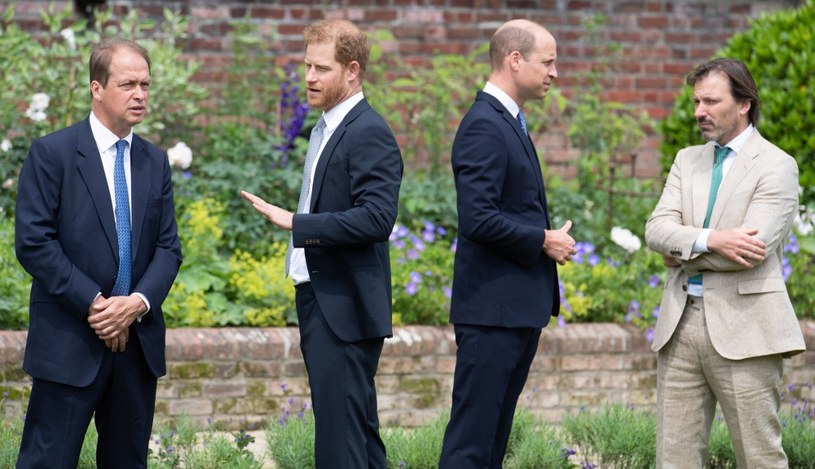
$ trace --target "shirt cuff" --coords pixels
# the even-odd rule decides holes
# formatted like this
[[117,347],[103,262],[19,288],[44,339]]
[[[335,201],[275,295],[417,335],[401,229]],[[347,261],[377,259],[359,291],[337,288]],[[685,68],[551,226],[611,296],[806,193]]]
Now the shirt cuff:
[[146,305],[147,309],[145,312],[140,314],[136,319],[136,321],[140,323],[143,317],[150,312],[151,308],[150,303],[147,299],[146,296],[141,293],[137,292],[134,292],[134,294],[140,297],[144,303]]
[[712,230],[710,229],[703,229],[695,241],[691,251],[694,253],[705,253],[709,252],[707,244],[709,235]]

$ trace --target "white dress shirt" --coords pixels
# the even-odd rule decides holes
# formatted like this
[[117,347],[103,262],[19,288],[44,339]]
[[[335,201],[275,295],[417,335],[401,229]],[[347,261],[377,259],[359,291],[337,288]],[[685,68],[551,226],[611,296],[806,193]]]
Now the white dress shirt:
[[[308,193],[305,203],[303,213],[308,213],[311,205],[312,192],[315,173],[316,168],[322,153],[328,141],[351,109],[364,99],[364,93],[360,91],[332,108],[323,114],[325,125],[321,143],[311,169]],[[292,253],[289,273],[294,283],[299,284],[310,281],[307,265],[303,248],[293,248]]]

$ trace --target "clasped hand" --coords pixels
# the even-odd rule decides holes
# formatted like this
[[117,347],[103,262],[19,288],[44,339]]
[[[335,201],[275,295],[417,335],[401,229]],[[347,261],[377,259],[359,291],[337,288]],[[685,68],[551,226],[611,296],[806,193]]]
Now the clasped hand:
[[103,340],[108,348],[115,352],[124,352],[129,336],[129,328],[139,314],[146,311],[146,306],[138,295],[122,296],[116,296],[108,298],[99,295],[90,306],[88,313],[88,321],[98,337]]
[[555,260],[558,264],[563,265],[570,261],[577,252],[575,248],[576,242],[568,233],[572,226],[572,223],[569,219],[560,229],[554,230],[545,230],[545,237],[542,249],[546,255]]

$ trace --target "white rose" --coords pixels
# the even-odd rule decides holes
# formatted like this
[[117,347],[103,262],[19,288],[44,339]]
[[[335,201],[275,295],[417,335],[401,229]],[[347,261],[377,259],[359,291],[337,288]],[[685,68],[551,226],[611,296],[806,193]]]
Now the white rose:
[[813,214],[807,209],[805,209],[802,214],[800,211],[796,216],[794,223],[795,230],[798,234],[802,236],[806,236],[810,234],[813,230]]
[[14,181],[12,178],[8,178],[7,180],[3,182],[2,187],[4,189],[9,189],[13,187],[14,185]]
[[60,35],[65,39],[69,46],[72,50],[76,50],[76,42],[74,30],[71,28],[66,28],[60,31]]
[[47,117],[46,113],[41,110],[34,109],[30,106],[26,111],[26,116],[33,121],[37,122],[44,121]]
[[625,250],[629,253],[633,253],[637,251],[641,248],[641,240],[629,230],[625,228],[617,227],[613,227],[611,231],[611,238],[613,242]]
[[12,147],[12,144],[9,139],[5,138],[4,138],[0,144],[0,150],[4,152],[8,152]]
[[50,96],[44,93],[37,93],[32,96],[30,105],[29,109],[33,109],[35,111],[44,111],[48,108],[50,101]]
[[193,157],[191,149],[183,142],[178,142],[175,146],[167,150],[168,158],[171,166],[182,169],[186,169],[190,167]]

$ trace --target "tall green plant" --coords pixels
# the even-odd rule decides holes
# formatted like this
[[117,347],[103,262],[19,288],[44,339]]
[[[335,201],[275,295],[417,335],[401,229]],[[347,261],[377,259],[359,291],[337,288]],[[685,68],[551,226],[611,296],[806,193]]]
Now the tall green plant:
[[[812,52],[812,44],[815,39],[815,0],[807,0],[800,8],[777,11],[765,14],[752,22],[749,29],[733,36],[724,47],[715,54],[719,57],[728,57],[742,60],[751,71],[759,91],[761,116],[758,127],[762,135],[796,158],[799,165],[799,182],[803,189],[802,202],[808,205],[815,203],[815,135],[812,131],[815,126],[815,79],[812,72],[815,68],[815,56]],[[661,129],[663,143],[661,148],[663,167],[668,170],[678,150],[689,145],[703,143],[693,115],[692,90],[685,86],[677,99],[672,114],[662,122]]]

